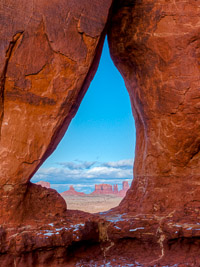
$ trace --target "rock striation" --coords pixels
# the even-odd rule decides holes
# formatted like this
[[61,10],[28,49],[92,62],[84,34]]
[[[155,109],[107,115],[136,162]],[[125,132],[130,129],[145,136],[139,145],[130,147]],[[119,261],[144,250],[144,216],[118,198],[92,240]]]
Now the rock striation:
[[[89,0],[55,0],[51,1],[1,0],[0,5],[0,169],[0,266],[32,266],[97,266],[178,266],[200,266],[199,250],[200,244],[200,230],[199,226],[200,210],[200,139],[199,135],[200,125],[200,14],[199,1],[159,0],[115,0],[111,8],[112,0],[93,1]],[[124,199],[118,207],[110,211],[95,215],[77,211],[68,211],[64,199],[54,190],[30,183],[30,179],[44,161],[54,150],[67,129],[70,122],[76,112],[97,68],[106,31],[107,32],[112,59],[124,78],[130,96],[133,113],[136,124],[137,138],[134,169],[134,180]]]
[[76,191],[72,185],[71,185],[69,189],[69,190],[62,192],[60,195],[64,197],[65,196],[71,195],[72,196],[84,196],[85,194],[86,193]]

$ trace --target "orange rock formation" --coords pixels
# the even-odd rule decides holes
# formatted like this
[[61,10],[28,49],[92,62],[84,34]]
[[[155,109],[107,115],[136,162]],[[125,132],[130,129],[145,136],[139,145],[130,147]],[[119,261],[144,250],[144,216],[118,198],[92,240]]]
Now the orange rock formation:
[[[200,266],[199,250],[200,240],[199,220],[200,216],[200,90],[200,0],[181,1],[177,0],[67,0],[31,0],[1,0],[0,6],[0,173],[0,266],[7,266],[121,266]],[[48,156],[52,153],[63,136],[76,112],[97,68],[106,31],[108,36],[111,55],[124,80],[130,96],[133,113],[136,124],[137,138],[134,169],[134,180],[125,198],[118,207],[109,212],[96,215],[75,211],[67,211],[64,199],[54,190],[30,183],[30,179]]]

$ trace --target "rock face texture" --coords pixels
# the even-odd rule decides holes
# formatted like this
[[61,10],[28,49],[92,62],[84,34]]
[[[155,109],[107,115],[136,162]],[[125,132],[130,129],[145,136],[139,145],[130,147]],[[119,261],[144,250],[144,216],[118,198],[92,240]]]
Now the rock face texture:
[[50,188],[51,187],[49,182],[41,181],[40,181],[35,184],[39,185],[43,186],[41,187]]
[[200,175],[200,87],[200,70],[199,66],[200,60],[199,48],[200,42],[200,10],[199,1],[150,1],[127,1],[117,0],[115,4],[112,19],[108,36],[111,54],[115,64],[123,76],[130,96],[137,132],[136,156],[134,166],[134,180],[132,186],[123,202],[123,208],[127,207],[129,211],[140,213],[162,214],[166,215],[171,213],[178,216],[193,216],[197,219],[200,215],[200,189],[199,185]]
[[[199,186],[200,174],[200,114],[200,4],[198,0],[183,1],[175,0],[115,0],[112,9],[111,20],[106,28],[111,1],[71,0],[55,0],[51,1],[41,0],[24,1],[2,0],[0,4],[0,168],[0,266],[36,266],[178,266],[200,266],[199,250],[200,244],[200,190]],[[64,199],[54,190],[31,184],[29,180],[45,159],[53,152],[77,110],[97,67],[105,34],[107,28],[111,55],[117,67],[124,78],[130,97],[137,130],[136,157],[134,167],[134,180],[125,198],[119,206],[111,211],[95,215],[76,211],[67,211]]]
[[[10,219],[9,214],[13,218],[13,212],[18,208],[23,209],[23,199],[28,191],[29,181],[33,175],[48,156],[52,153],[63,136],[71,120],[75,114],[84,95],[95,73],[98,63],[105,34],[105,28],[112,0],[91,1],[81,0],[73,1],[55,0],[50,3],[45,0],[34,0],[30,2],[23,0],[17,2],[12,0],[2,0],[0,4],[0,84],[0,188],[1,197],[0,204],[2,208],[0,212],[0,220]],[[12,199],[15,199],[11,206]]]
[[59,195],[64,196],[70,195],[75,196],[77,195],[82,196],[86,194],[82,192],[77,192],[72,185],[71,185],[69,189],[70,190],[65,191]]

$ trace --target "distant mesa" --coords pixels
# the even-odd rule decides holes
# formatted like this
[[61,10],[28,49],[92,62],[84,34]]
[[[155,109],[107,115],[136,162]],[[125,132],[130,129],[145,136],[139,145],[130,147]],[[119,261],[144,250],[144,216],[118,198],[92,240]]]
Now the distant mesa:
[[[107,184],[95,184],[95,190],[90,194],[89,195],[113,195],[121,197],[124,197],[129,188],[129,185],[127,181],[123,181],[122,184],[122,190],[118,190],[118,185],[116,184],[112,186],[113,185]],[[71,184],[70,189],[60,194],[64,197],[65,196],[69,196],[69,195],[73,196],[80,195],[78,196],[88,195],[86,194],[82,192],[77,192]]]
[[[118,190],[118,185],[116,184],[112,186],[113,185],[107,184],[95,184],[95,190],[90,194],[89,195],[113,195],[121,197],[124,197],[129,188],[129,185],[127,181],[123,181],[122,184],[122,190]],[[70,189],[63,192],[59,194],[63,196],[83,196],[88,194],[82,193],[84,192],[79,192],[74,189],[73,185],[72,185],[68,188]],[[50,182],[40,181],[36,183],[36,184],[46,188],[51,188]]]
[[113,186],[109,184],[103,184],[95,185],[95,190],[90,194],[93,195],[114,195],[122,197],[124,197],[129,188],[129,185],[127,181],[123,181],[122,184],[122,190],[119,191],[118,189],[118,185],[117,184]]
[[51,188],[50,183],[48,183],[50,182],[40,181],[35,184],[40,185],[43,187],[47,188]]
[[65,196],[70,196],[68,195],[74,196],[72,195],[76,196],[77,195],[82,196],[86,194],[82,192],[77,192],[72,185],[71,185],[69,189],[70,190],[65,191],[62,193],[60,194],[64,197]]

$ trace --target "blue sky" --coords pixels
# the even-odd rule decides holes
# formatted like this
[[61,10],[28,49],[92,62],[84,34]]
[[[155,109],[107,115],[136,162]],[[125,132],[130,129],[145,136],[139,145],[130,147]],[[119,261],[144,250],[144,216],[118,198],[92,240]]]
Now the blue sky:
[[40,168],[32,179],[32,183],[42,180],[51,182],[52,187],[61,192],[67,190],[70,184],[74,184],[75,189],[79,191],[89,192],[93,191],[95,183],[108,183],[121,185],[122,180],[127,180],[131,183],[135,144],[135,129],[129,97],[122,78],[120,74],[114,65],[110,57],[107,41],[106,39],[104,46],[99,66],[96,74],[84,98],[76,115],[72,121],[64,137],[54,152]]

